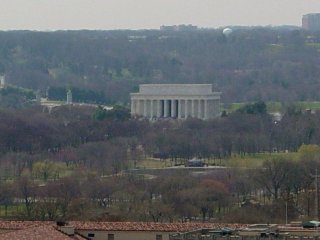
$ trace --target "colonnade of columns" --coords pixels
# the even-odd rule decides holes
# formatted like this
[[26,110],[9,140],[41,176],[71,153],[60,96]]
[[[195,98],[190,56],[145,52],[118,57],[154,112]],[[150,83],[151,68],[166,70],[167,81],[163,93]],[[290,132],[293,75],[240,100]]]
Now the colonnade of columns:
[[214,99],[132,99],[131,104],[131,110],[132,114],[137,115],[141,115],[150,118],[177,118],[179,119],[191,117],[203,119],[207,119],[209,116],[209,106]]

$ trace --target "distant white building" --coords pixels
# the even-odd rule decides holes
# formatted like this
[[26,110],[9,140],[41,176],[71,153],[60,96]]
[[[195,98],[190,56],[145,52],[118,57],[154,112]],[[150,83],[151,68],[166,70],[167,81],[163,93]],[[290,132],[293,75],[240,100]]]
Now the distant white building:
[[72,92],[73,91],[69,90],[67,92],[67,104],[72,104]]
[[302,28],[307,30],[318,31],[320,30],[320,13],[312,13],[304,15],[303,14],[302,21]]
[[131,115],[143,116],[150,119],[168,118],[185,119],[190,117],[202,119],[208,119],[216,117],[220,115],[220,92],[213,92],[212,88],[212,84],[144,84],[139,86],[139,93],[131,93]]
[[5,81],[5,75],[1,75],[3,76],[0,76],[0,86],[1,88],[5,87],[6,82]]

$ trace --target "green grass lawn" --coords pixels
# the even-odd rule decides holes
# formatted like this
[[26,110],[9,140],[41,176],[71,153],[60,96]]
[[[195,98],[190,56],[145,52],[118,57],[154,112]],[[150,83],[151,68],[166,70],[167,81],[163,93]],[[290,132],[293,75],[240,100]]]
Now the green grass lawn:
[[268,102],[266,103],[267,105],[267,111],[270,112],[283,112],[284,108],[285,108],[283,104],[279,102]]
[[320,43],[306,43],[306,46],[318,49],[320,49]]
[[[136,168],[162,168],[169,167],[173,164],[172,163],[171,161],[167,159],[168,160],[162,160],[150,158],[145,158],[147,159],[140,160],[136,162]],[[134,163],[132,162],[129,164],[133,167],[132,168],[134,167]]]
[[[256,168],[261,166],[264,161],[268,159],[281,158],[285,158],[295,160],[297,160],[297,153],[293,152],[294,153],[259,153],[242,155],[234,154],[230,158],[222,159],[203,159],[204,163],[211,166],[222,166],[240,168]],[[170,167],[174,166],[174,162],[169,159],[160,161],[161,160],[151,158],[147,158],[142,160],[137,161],[136,167],[141,169],[148,168],[163,168]],[[177,164],[183,164],[183,160],[177,160]],[[130,164],[130,168],[134,168],[134,164],[132,161]]]
[[232,103],[230,104],[221,104],[221,111],[225,111],[229,113],[232,112],[233,112],[246,105],[248,103]]
[[[288,103],[274,102],[266,102],[268,112],[284,112],[288,106],[293,105],[303,110],[307,109],[316,110],[320,110],[320,101],[299,101],[297,102]],[[225,111],[229,113],[233,112],[246,105],[247,104],[254,103],[252,102],[246,102],[242,103],[221,104],[221,111]]]
[[251,154],[249,155],[247,154],[243,156],[238,155],[234,155],[231,157],[225,160],[225,163],[227,167],[243,168],[256,168],[261,166],[265,160],[277,158],[285,158],[295,160],[297,159],[297,153],[293,152],[295,153],[261,153]]
[[0,205],[0,217],[7,217],[9,218],[13,216],[17,216],[18,214],[23,212],[24,210],[25,212],[25,206],[22,202],[21,204],[13,204],[8,206],[7,209],[7,213],[4,205]]
[[316,101],[312,102],[298,102],[296,103],[298,107],[302,108],[303,109],[319,110],[320,108],[320,102]]

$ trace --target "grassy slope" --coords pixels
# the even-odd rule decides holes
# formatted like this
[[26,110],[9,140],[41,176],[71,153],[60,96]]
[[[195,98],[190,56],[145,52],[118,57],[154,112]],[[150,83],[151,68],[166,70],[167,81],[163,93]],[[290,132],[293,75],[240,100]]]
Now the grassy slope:
[[[290,105],[294,105],[299,108],[303,109],[320,110],[320,102],[314,101],[310,102],[304,101],[302,102],[285,103],[277,102],[267,102],[267,108],[268,112],[281,112],[285,111],[286,107]],[[247,104],[248,103],[231,103],[233,104],[223,105],[221,107],[222,112],[224,110],[228,112],[233,112]]]

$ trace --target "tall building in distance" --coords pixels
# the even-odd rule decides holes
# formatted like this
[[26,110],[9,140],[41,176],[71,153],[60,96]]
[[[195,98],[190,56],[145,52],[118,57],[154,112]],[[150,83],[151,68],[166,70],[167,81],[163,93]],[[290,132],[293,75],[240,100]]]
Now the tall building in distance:
[[212,84],[144,84],[139,86],[139,93],[131,93],[131,114],[133,115],[142,116],[151,119],[173,118],[176,119],[186,119],[190,117],[202,119],[209,119],[220,116],[220,92],[213,92],[212,88]]
[[312,13],[304,15],[303,14],[302,21],[302,28],[306,30],[316,31],[320,31],[320,13]]

